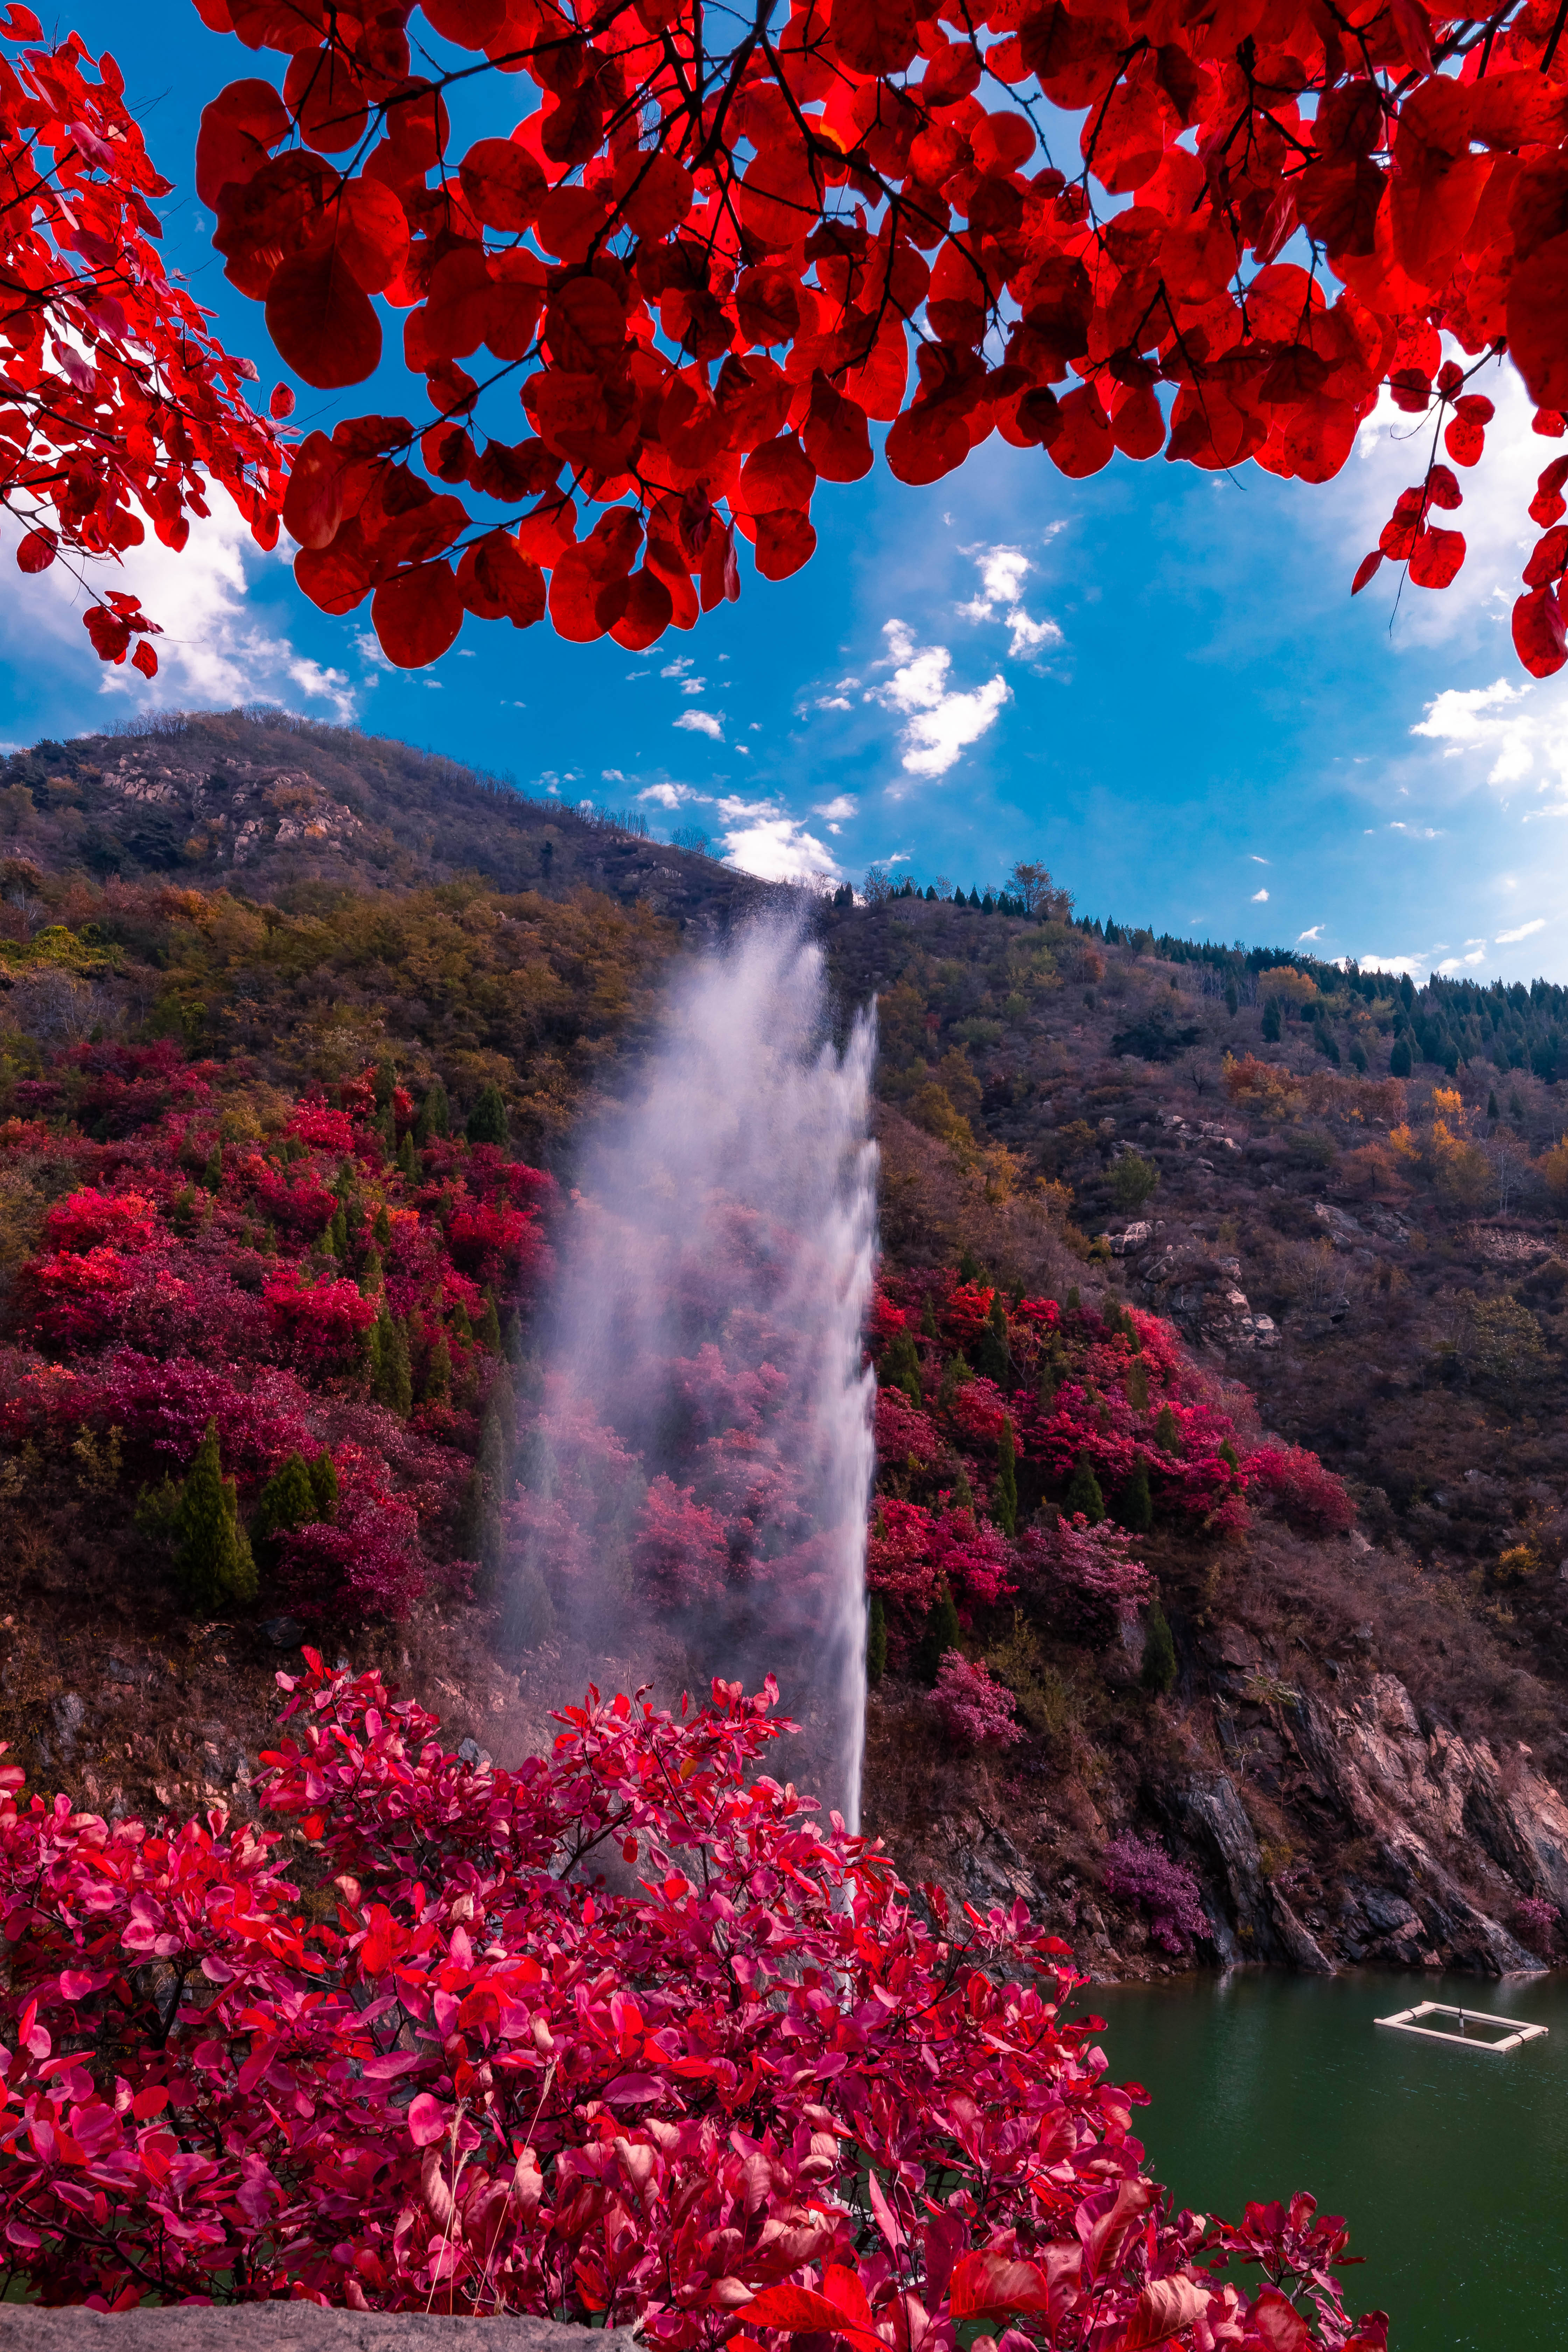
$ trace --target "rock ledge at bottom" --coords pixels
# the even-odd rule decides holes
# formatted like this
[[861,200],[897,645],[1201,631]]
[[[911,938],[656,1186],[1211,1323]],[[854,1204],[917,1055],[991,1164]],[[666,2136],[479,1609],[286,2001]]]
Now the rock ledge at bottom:
[[294,2300],[221,2305],[174,2305],[106,2315],[77,2305],[53,2307],[0,2303],[0,2352],[585,2352],[586,2335],[595,2333],[595,2352],[634,2352],[638,2341],[631,2328],[593,2331],[524,2314],[459,2319],[418,2313],[369,2313]]

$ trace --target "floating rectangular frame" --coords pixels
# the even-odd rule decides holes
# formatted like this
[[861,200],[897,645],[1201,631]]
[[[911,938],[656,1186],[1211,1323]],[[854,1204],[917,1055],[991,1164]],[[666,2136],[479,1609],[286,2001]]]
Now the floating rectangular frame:
[[[1435,2040],[1448,2047],[1458,2046],[1498,2053],[1508,2053],[1548,2033],[1546,2025],[1516,2021],[1491,2012],[1479,2011],[1433,2001],[1424,2001],[1406,2010],[1373,2021],[1376,2026],[1415,2037]],[[1460,2032],[1436,2031],[1417,2021],[1431,2015],[1458,2020]],[[1505,2027],[1510,2029],[1500,2038],[1493,2039],[1469,2035],[1465,2030],[1468,2023],[1489,2028]]]

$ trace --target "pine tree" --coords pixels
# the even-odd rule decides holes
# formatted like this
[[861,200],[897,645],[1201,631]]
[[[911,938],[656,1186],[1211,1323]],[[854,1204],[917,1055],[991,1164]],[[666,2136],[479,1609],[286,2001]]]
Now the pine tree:
[[944,1654],[959,1646],[962,1633],[960,1620],[951,1591],[945,1582],[941,1585],[929,1614],[918,1650],[917,1665],[921,1680],[934,1686]]
[[471,1323],[463,1302],[459,1298],[453,1307],[449,1319],[453,1335],[465,1346],[472,1347],[474,1336]]
[[1155,1441],[1165,1453],[1174,1454],[1179,1452],[1180,1441],[1178,1425],[1172,1407],[1168,1402],[1163,1405],[1157,1417],[1154,1429]]
[[961,1283],[971,1286],[984,1285],[984,1269],[966,1244],[961,1252],[958,1263],[958,1273]]
[[391,1222],[385,1200],[379,1202],[373,1226],[373,1237],[378,1248],[384,1250],[390,1245],[392,1234]]
[[1007,1384],[1012,1368],[1007,1318],[1002,1296],[998,1293],[994,1296],[989,1315],[980,1335],[976,1351],[976,1368],[982,1375],[1000,1386]]
[[1225,1000],[1228,1013],[1232,1018],[1236,1017],[1239,1009],[1239,995],[1236,984],[1233,981],[1227,983],[1225,992]]
[[384,1301],[372,1335],[373,1391],[378,1401],[405,1419],[413,1407],[413,1393],[410,1356],[406,1332],[402,1323],[393,1317]]
[[504,1149],[509,1141],[509,1122],[504,1098],[494,1081],[488,1081],[468,1116],[466,1127],[467,1140],[472,1145],[493,1145]]
[[182,1488],[174,1525],[176,1572],[187,1606],[198,1613],[255,1600],[258,1576],[249,1544],[238,1521],[235,1482],[223,1476],[216,1419],[210,1420]]
[[397,1148],[396,1166],[406,1182],[417,1181],[420,1171],[419,1163],[411,1131],[405,1130]]
[[1054,1411],[1058,1383],[1058,1371],[1057,1364],[1048,1357],[1042,1364],[1037,1389],[1037,1402],[1042,1414]]
[[335,1465],[330,1452],[322,1449],[309,1464],[309,1475],[315,1503],[315,1517],[328,1523],[334,1517],[339,1498],[340,1489]]
[[516,1432],[515,1402],[510,1380],[503,1373],[493,1382],[483,1419],[475,1465],[466,1494],[459,1538],[465,1556],[475,1560],[492,1577],[502,1559],[504,1533],[502,1506],[511,1486]]
[[955,1479],[949,1496],[950,1507],[954,1510],[974,1510],[974,1498],[966,1466],[961,1458],[958,1464]]
[[425,1095],[414,1129],[415,1142],[422,1148],[434,1138],[444,1138],[449,1133],[450,1115],[448,1100],[442,1081],[437,1076]]
[[1221,1443],[1216,1449],[1217,1458],[1224,1460],[1233,1472],[1239,1475],[1239,1461],[1231,1441],[1227,1438]]
[[1017,1513],[1016,1452],[1011,1417],[1005,1419],[999,1441],[999,1459],[993,1513],[996,1525],[1010,1538],[1016,1533]]
[[1130,1370],[1126,1385],[1128,1402],[1134,1411],[1147,1411],[1150,1402],[1146,1370],[1142,1362],[1135,1360]]
[[1495,1090],[1489,1090],[1489,1094],[1486,1117],[1491,1121],[1496,1122],[1500,1117],[1497,1095]]
[[869,1598],[868,1612],[866,1660],[868,1684],[873,1687],[881,1682],[886,1671],[888,1641],[885,1603],[880,1593],[873,1592]]
[[426,1402],[444,1403],[449,1402],[451,1386],[451,1357],[444,1333],[437,1338],[429,1354],[422,1390],[422,1400]]
[[328,1224],[326,1237],[332,1255],[341,1262],[346,1261],[349,1251],[347,1226],[344,1213],[341,1205],[334,1213]]
[[930,1293],[923,1299],[921,1327],[922,1337],[935,1340],[940,1335]]
[[204,1167],[202,1179],[204,1185],[208,1192],[216,1194],[221,1189],[223,1171],[223,1151],[221,1139],[215,1142],[213,1149]]
[[1401,1037],[1396,1039],[1391,1051],[1389,1063],[1390,1074],[1395,1077],[1409,1078],[1412,1071],[1412,1056],[1410,1045],[1406,1038]]
[[1177,1675],[1177,1664],[1171,1628],[1159,1601],[1151,1602],[1146,1620],[1141,1678],[1143,1687],[1161,1696],[1167,1695],[1174,1685]]
[[367,1253],[359,1278],[359,1286],[362,1296],[369,1298],[377,1297],[383,1290],[384,1284],[384,1269],[380,1249],[373,1245]]
[[1064,1515],[1069,1518],[1081,1514],[1092,1526],[1104,1521],[1106,1514],[1103,1494],[1097,1477],[1086,1454],[1080,1453],[1078,1456],[1062,1507]]
[[911,1337],[907,1331],[900,1330],[884,1351],[879,1375],[882,1387],[901,1390],[917,1407],[924,1402],[921,1381],[919,1355]]
[[509,1582],[500,1609],[498,1629],[500,1647],[512,1654],[536,1648],[550,1639],[555,1626],[555,1612],[548,1589],[537,1570],[528,1566],[518,1570]]
[[283,1532],[317,1521],[320,1517],[312,1478],[302,1455],[295,1450],[262,1487],[251,1523],[250,1538],[257,1562],[269,1574],[276,1571],[281,1549],[276,1538]]
[[1079,1286],[1076,1283],[1069,1286],[1064,1304],[1064,1312],[1074,1313],[1081,1311],[1082,1303]]
[[483,1308],[476,1334],[479,1345],[491,1354],[500,1354],[501,1347],[501,1333],[496,1301],[493,1289],[487,1287],[484,1296]]
[[373,1080],[374,1097],[378,1108],[384,1109],[392,1106],[396,1084],[395,1069],[390,1061],[384,1059],[375,1066]]
[[1267,1043],[1279,1043],[1281,1035],[1281,1016],[1279,998],[1270,998],[1265,1007],[1261,1026],[1262,1040]]
[[1146,1533],[1152,1526],[1153,1514],[1146,1464],[1140,1461],[1119,1495],[1116,1516],[1122,1526],[1133,1533]]

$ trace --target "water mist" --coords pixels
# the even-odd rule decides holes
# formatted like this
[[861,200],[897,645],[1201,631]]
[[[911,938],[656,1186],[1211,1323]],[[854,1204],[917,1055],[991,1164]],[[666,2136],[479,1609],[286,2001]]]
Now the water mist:
[[862,1366],[862,1330],[873,1274],[876,1153],[868,1132],[873,1024],[861,1016],[840,1054],[830,1040],[823,952],[793,924],[764,919],[688,966],[676,981],[657,1042],[628,1100],[604,1117],[586,1141],[559,1249],[537,1423],[523,1443],[511,1621],[524,1641],[542,1612],[594,1667],[654,1682],[661,1696],[715,1674],[753,1688],[772,1670],[805,1746],[779,1767],[857,1825],[865,1695],[865,1537],[872,1466],[872,1377]]

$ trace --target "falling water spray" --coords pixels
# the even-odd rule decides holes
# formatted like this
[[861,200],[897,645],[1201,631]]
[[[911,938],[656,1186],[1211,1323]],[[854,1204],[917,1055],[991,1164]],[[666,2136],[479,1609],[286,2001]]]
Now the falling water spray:
[[865,1696],[865,1539],[872,1464],[872,1377],[863,1365],[862,1332],[873,1275],[876,1152],[867,1131],[874,1024],[860,1016],[841,1052],[831,1040],[823,953],[793,922],[756,921],[678,977],[656,1045],[628,1099],[602,1118],[586,1142],[560,1244],[538,1416],[523,1447],[511,1621],[525,1630],[544,1613],[595,1670],[653,1682],[662,1696],[714,1673],[753,1688],[770,1670],[805,1740],[790,1775],[857,1826]]

